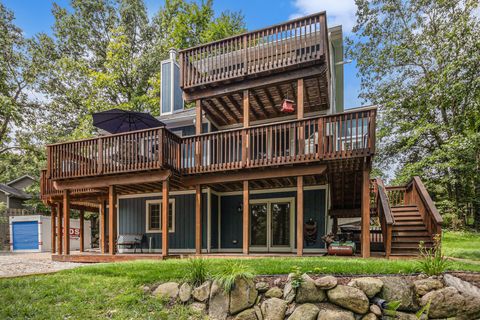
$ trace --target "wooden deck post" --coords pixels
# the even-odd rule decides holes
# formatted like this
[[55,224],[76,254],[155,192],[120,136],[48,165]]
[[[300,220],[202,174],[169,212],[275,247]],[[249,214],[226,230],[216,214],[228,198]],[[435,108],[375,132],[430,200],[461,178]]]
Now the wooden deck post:
[[56,231],[57,233],[56,226],[56,209],[55,204],[52,204],[51,207],[51,250],[52,254],[55,254],[56,252]]
[[64,230],[63,234],[64,242],[64,254],[69,256],[70,252],[70,200],[70,191],[68,190],[64,190],[63,193],[63,204],[64,226]]
[[84,211],[83,208],[80,212],[79,219],[79,242],[80,240],[79,250],[80,252],[84,252]]
[[243,93],[243,126],[244,130],[242,132],[242,166],[244,167],[248,166],[249,150],[249,136],[246,129],[249,128],[250,124],[249,109],[249,90],[244,90]]
[[249,197],[249,183],[247,180],[243,181],[243,230],[243,254],[249,254],[249,246],[250,240],[249,238],[250,234],[249,230],[250,224],[250,218]]
[[168,245],[169,235],[169,180],[167,179],[162,182],[162,207],[161,205],[162,211],[161,215],[162,225],[162,256],[164,257],[168,256],[169,244]]
[[297,235],[297,256],[303,256],[304,237],[303,233],[304,217],[304,208],[303,181],[303,176],[298,176],[297,179]]
[[[196,118],[195,119],[195,134],[199,136],[202,132],[202,104],[201,99],[199,99],[195,101]],[[200,141],[196,141],[195,144],[195,163],[197,167],[201,167],[202,161],[202,146]]]
[[[297,80],[297,119],[300,119],[299,120],[304,118],[304,82],[302,78]],[[297,154],[301,157],[304,155],[305,151],[305,129],[303,125],[300,125],[298,129],[298,140],[299,154]]]
[[201,217],[202,207],[202,194],[201,185],[196,185],[195,202],[196,202],[195,207],[195,251],[197,255],[201,254],[202,244],[202,221]]
[[106,248],[105,227],[105,202],[103,199],[100,201],[99,212],[99,245],[101,253],[103,254],[106,252]]
[[109,218],[108,225],[109,223],[109,251],[110,255],[114,255],[116,250],[115,246],[116,242],[116,222],[117,218],[116,209],[116,202],[117,200],[116,189],[115,185],[110,185],[108,194]]
[[62,254],[63,248],[62,244],[63,242],[63,236],[62,217],[63,212],[62,207],[62,206],[59,202],[57,205],[58,210],[57,221],[57,252],[60,256]]
[[362,257],[366,258],[370,257],[370,192],[369,188],[370,180],[370,175],[369,177],[370,172],[368,168],[363,168],[362,191],[362,199],[361,208],[362,216],[361,220],[362,220],[361,224],[362,228],[361,233],[361,241]]

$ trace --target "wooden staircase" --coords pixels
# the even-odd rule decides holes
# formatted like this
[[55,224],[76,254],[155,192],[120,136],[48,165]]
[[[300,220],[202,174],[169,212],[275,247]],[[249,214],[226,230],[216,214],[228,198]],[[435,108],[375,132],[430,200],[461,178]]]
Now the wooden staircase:
[[419,253],[419,244],[423,241],[425,247],[433,247],[433,242],[432,237],[429,233],[422,217],[416,204],[412,205],[399,205],[391,207],[391,210],[395,223],[392,230],[392,236],[391,255],[410,255]]
[[379,178],[372,180],[371,190],[372,200],[375,212],[380,221],[386,258],[392,255],[401,256],[419,255],[419,246],[422,241],[426,248],[434,246],[433,237],[437,234],[441,234],[442,219],[436,207],[425,188],[419,177],[414,177],[410,183],[404,186],[386,187]]

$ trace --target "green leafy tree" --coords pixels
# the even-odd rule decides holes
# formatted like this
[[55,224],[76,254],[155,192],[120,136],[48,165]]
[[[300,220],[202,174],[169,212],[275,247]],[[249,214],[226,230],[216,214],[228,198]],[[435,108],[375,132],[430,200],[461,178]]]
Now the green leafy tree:
[[477,0],[454,0],[450,1],[436,0],[355,0],[358,7],[354,37],[349,40],[348,56],[356,60],[361,78],[362,98],[380,106],[379,127],[379,150],[378,165],[385,171],[392,170],[392,166],[396,164],[395,182],[405,182],[415,175],[420,175],[427,183],[443,213],[459,214],[466,204],[473,203],[476,208],[476,224],[480,228],[480,161],[480,132],[480,41],[479,4]]
[[53,12],[55,19],[53,38],[43,34],[36,35],[35,50],[42,62],[40,88],[48,98],[51,112],[45,120],[46,129],[57,128],[57,134],[50,137],[52,141],[56,139],[80,138],[91,135],[94,131],[91,125],[91,113],[114,108],[149,112],[155,115],[159,113],[160,79],[160,64],[168,55],[168,50],[173,47],[179,49],[220,38],[244,31],[243,15],[236,13],[223,12],[216,19],[211,1],[198,3],[181,0],[167,0],[162,8],[150,19],[143,0],[71,0],[71,11],[54,4]]

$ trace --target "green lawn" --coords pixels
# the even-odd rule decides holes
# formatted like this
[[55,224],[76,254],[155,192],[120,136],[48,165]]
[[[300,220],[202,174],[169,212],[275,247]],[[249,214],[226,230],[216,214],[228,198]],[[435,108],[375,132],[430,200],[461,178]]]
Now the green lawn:
[[[52,274],[0,280],[0,319],[95,319],[102,318],[125,319],[186,319],[188,315],[185,308],[179,307],[172,311],[165,308],[163,302],[144,293],[139,287],[144,284],[152,284],[169,280],[179,280],[184,277],[187,260],[168,260],[166,261],[140,261],[111,264],[93,265]],[[284,274],[290,272],[293,266],[298,266],[304,271],[319,271],[323,273],[345,274],[410,273],[418,271],[417,262],[412,260],[359,259],[328,257],[310,257],[306,258],[278,258],[244,259],[240,261],[248,265],[258,274]],[[448,255],[460,255],[461,249],[471,257],[478,259],[479,240],[477,235],[446,232],[444,239],[444,248]],[[464,270],[480,272],[479,262],[455,261],[449,265],[449,270]],[[226,259],[209,259],[211,273],[225,265]]]
[[444,232],[443,236],[443,240],[442,244],[444,253],[448,256],[458,258],[475,260],[480,261],[480,233],[462,232]]

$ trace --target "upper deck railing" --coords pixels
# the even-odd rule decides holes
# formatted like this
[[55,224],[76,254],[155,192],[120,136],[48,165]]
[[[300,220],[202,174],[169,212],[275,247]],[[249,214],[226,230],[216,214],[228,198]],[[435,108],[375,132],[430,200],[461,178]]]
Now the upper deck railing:
[[250,32],[180,51],[181,79],[181,87],[185,89],[220,81],[230,80],[256,74],[269,73],[296,67],[324,59],[328,50],[326,17],[325,13],[319,13],[262,29]]
[[182,174],[191,174],[252,168],[318,161],[370,156],[374,153],[375,143],[375,126],[376,108],[369,108],[332,115],[312,117],[310,118],[209,133],[181,138],[164,128],[160,128],[137,131],[51,145],[47,146],[47,178],[56,180],[77,178],[162,169],[171,169]]

